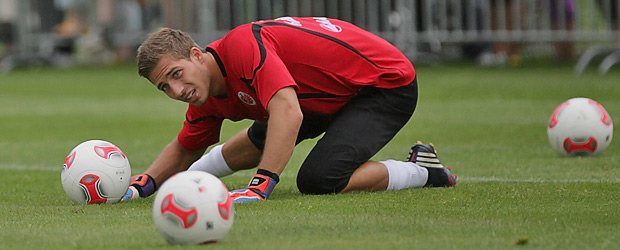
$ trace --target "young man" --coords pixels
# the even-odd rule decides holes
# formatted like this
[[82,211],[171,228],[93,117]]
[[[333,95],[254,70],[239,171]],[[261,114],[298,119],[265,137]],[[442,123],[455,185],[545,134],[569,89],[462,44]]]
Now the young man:
[[[298,172],[297,185],[303,194],[322,194],[361,191],[394,190],[416,187],[432,187],[455,186],[455,178],[439,161],[432,145],[414,144],[407,162],[391,160],[379,162],[369,161],[411,118],[417,103],[417,84],[415,71],[411,63],[399,50],[383,39],[344,21],[325,18],[305,18],[285,17],[274,20],[260,21],[240,26],[232,30],[223,38],[210,44],[203,51],[187,34],[167,27],[153,34],[139,47],[137,55],[139,74],[146,78],[169,97],[189,103],[183,128],[143,175],[135,175],[125,199],[150,196],[169,176],[184,170],[201,170],[221,177],[239,170],[254,168],[258,169],[247,188],[230,191],[235,202],[263,200],[269,197],[289,159],[295,145],[303,140],[324,134],[310,153]],[[254,124],[202,156],[206,149],[219,141],[220,128],[224,119],[235,120],[250,119],[255,120]]]

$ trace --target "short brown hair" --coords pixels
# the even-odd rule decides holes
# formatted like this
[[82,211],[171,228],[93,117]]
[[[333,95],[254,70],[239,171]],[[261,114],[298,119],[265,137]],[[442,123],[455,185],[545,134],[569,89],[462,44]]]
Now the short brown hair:
[[176,59],[189,59],[189,55],[191,47],[196,47],[200,48],[196,43],[189,35],[182,31],[170,28],[162,28],[159,30],[149,35],[149,36],[138,48],[136,57],[138,70],[139,75],[148,79],[149,75],[164,55],[169,55]]

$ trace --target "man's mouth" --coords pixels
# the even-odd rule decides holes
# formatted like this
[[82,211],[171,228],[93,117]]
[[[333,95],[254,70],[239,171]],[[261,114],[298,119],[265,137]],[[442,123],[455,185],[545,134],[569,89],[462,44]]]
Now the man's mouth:
[[188,96],[187,95],[186,100],[188,100],[188,101],[193,97],[195,96],[196,92],[195,88],[194,90],[192,90]]

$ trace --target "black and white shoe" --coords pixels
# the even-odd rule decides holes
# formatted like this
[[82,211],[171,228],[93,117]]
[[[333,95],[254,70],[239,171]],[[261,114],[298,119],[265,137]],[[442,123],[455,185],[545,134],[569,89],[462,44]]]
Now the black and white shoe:
[[451,173],[450,169],[443,166],[437,156],[437,152],[433,144],[424,144],[419,141],[411,147],[407,161],[412,162],[428,170],[428,179],[424,187],[450,187],[455,186],[457,177]]

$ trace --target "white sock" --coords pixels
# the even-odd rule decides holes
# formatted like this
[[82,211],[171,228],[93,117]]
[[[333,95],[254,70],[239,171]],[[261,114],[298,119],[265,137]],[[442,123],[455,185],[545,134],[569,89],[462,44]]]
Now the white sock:
[[212,174],[218,178],[232,174],[234,171],[230,169],[225,160],[222,154],[222,150],[223,144],[214,147],[206,154],[192,164],[188,169],[188,171],[203,171]]
[[416,163],[390,160],[378,162],[386,166],[389,176],[389,180],[387,190],[398,190],[410,188],[415,187],[423,187],[426,182],[428,178],[428,170],[415,164]]

